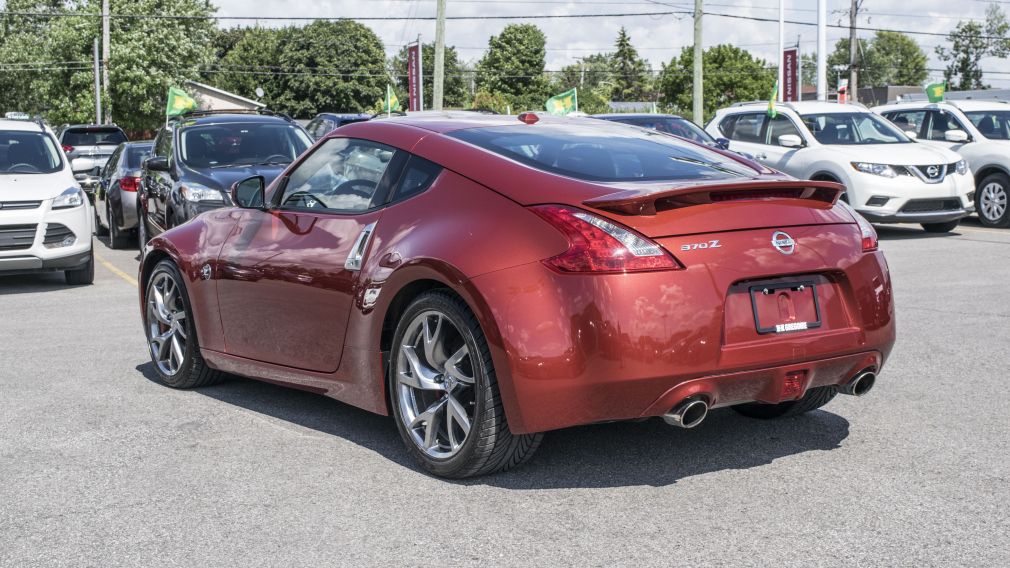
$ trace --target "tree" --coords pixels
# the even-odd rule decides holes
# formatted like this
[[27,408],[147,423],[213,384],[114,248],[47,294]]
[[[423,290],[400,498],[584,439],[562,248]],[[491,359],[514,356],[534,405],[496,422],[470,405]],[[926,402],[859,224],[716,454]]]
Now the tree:
[[[717,45],[703,51],[704,94],[704,109],[706,117],[712,116],[716,110],[740,101],[767,100],[771,95],[775,80],[775,71],[763,60],[754,57],[747,51],[731,45]],[[664,65],[659,78],[660,101],[679,112],[688,112],[692,107],[693,71],[693,47],[687,46],[668,65]]]
[[961,21],[948,36],[949,48],[942,45],[936,47],[935,52],[941,61],[947,63],[943,76],[953,90],[969,90],[987,88],[983,81],[983,73],[979,64],[980,60],[985,57],[995,57],[1004,58],[1010,55],[1010,40],[1005,37],[1010,28],[1005,14],[997,4],[991,4],[987,9],[984,23],[972,21]]
[[[906,35],[899,32],[878,31],[872,39],[859,39],[860,58],[859,69],[860,87],[884,87],[894,85],[920,85],[927,77],[927,57],[915,41]],[[828,56],[828,67],[849,67],[849,38],[843,38],[836,41],[835,50]],[[828,81],[830,88],[837,88],[837,75],[829,72]]]
[[580,93],[596,89],[603,83],[614,85],[614,62],[613,55],[600,53],[583,57],[579,63],[564,66],[555,78],[553,90],[560,92],[574,88],[578,88]]
[[650,80],[651,70],[647,62],[638,56],[625,29],[621,27],[616,43],[616,51],[612,57],[613,70],[615,86],[612,96],[616,101],[637,101],[648,100],[652,99]]
[[544,73],[546,53],[546,37],[540,29],[531,24],[509,24],[499,35],[490,37],[488,50],[478,64],[476,80],[478,89],[493,94],[500,94],[508,100],[514,110],[542,109],[545,102],[549,95],[549,85]]
[[[469,97],[468,85],[464,80],[462,68],[456,48],[446,45],[444,52],[444,65],[443,102],[445,107],[454,108],[461,108],[466,104]],[[422,60],[424,83],[424,100],[426,106],[430,106],[433,96],[434,50],[434,43],[425,43],[422,48]],[[398,89],[405,93],[409,91],[408,62],[408,49],[405,45],[392,59],[390,67]]]
[[[263,27],[237,28],[225,32],[226,36],[219,35],[215,41],[220,57],[213,73],[207,78],[217,87],[245,97],[254,97],[257,86],[264,90],[264,96],[261,101],[270,108],[282,111],[287,110],[278,107],[278,96],[287,89],[288,76],[278,73],[278,57],[292,35],[297,32],[297,28],[264,28]],[[226,43],[237,38],[228,48]]]

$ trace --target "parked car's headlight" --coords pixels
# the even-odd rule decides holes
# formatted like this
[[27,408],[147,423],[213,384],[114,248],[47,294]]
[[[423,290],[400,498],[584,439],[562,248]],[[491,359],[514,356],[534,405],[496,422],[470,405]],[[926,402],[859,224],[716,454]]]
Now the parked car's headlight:
[[60,195],[55,198],[52,205],[52,209],[65,209],[74,208],[83,205],[85,197],[82,191],[76,187],[72,187],[67,189]]
[[187,201],[194,202],[224,202],[223,193],[219,190],[195,183],[188,183],[179,187],[183,196]]
[[961,160],[956,163],[956,172],[961,175],[965,175],[968,171],[968,167],[965,160]]
[[855,169],[861,172],[880,176],[889,178],[893,178],[898,175],[894,168],[888,165],[858,162],[853,162],[852,165]]

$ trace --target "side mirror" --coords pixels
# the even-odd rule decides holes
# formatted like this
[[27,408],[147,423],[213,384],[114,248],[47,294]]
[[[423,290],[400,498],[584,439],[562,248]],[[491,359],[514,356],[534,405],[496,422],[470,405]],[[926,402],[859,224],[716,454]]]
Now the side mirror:
[[147,159],[144,163],[144,168],[152,171],[167,172],[169,171],[168,157],[152,157]]
[[949,130],[945,132],[944,137],[946,141],[956,143],[962,143],[967,142],[969,138],[967,133],[962,130]]
[[730,144],[730,139],[720,137],[715,140],[717,148],[724,150],[729,150]]
[[911,130],[908,131],[904,131],[904,134],[909,138],[914,140],[917,139],[918,132]]
[[791,134],[785,134],[778,137],[778,144],[783,147],[790,148],[797,148],[803,146],[803,142],[801,138],[797,135]]
[[265,178],[259,175],[250,177],[234,183],[230,189],[230,196],[234,204],[241,208],[254,209],[262,209],[264,206]]

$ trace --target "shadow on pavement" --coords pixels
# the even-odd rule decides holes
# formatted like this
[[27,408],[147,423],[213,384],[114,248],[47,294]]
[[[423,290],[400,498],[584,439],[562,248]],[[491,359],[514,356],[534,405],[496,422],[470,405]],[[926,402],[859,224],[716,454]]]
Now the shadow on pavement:
[[44,273],[0,276],[0,296],[4,295],[34,293],[72,288],[82,288],[82,286],[71,286],[66,283],[63,271]]
[[[676,429],[656,419],[638,423],[625,422],[578,427],[547,433],[542,445],[531,461],[519,469],[496,475],[454,482],[465,485],[487,485],[509,489],[594,488],[643,485],[664,486],[692,476],[726,470],[747,469],[768,464],[777,459],[810,451],[825,451],[838,448],[849,432],[849,421],[830,412],[818,411],[796,418],[767,421],[744,418],[728,408],[713,411],[703,425],[691,430]],[[420,470],[407,454],[391,418],[376,415],[319,395],[252,380],[235,378],[222,384],[197,390],[200,394],[259,413],[345,439],[376,452],[392,462],[416,471]],[[136,367],[148,379],[159,383],[150,362]]]
[[948,233],[928,233],[917,225],[900,226],[886,225],[873,225],[877,232],[879,240],[883,241],[894,240],[945,238],[955,237],[961,235],[956,228],[952,231]]

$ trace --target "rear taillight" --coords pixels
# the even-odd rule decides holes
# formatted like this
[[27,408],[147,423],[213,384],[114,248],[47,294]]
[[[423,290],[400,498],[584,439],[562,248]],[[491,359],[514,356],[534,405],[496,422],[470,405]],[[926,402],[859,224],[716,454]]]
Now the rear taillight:
[[545,264],[561,272],[586,273],[618,273],[638,271],[675,270],[682,268],[675,259],[658,244],[626,228],[606,219],[576,208],[557,205],[543,205],[530,209],[560,231],[569,240],[569,249],[563,253],[545,260]]
[[137,192],[139,184],[139,177],[127,176],[120,179],[119,186],[122,191],[131,192]]
[[64,152],[68,154],[74,151],[74,147],[69,145],[63,145],[62,148]]
[[861,247],[863,252],[869,252],[878,250],[878,237],[876,231],[868,221],[857,212],[853,212],[861,233]]

